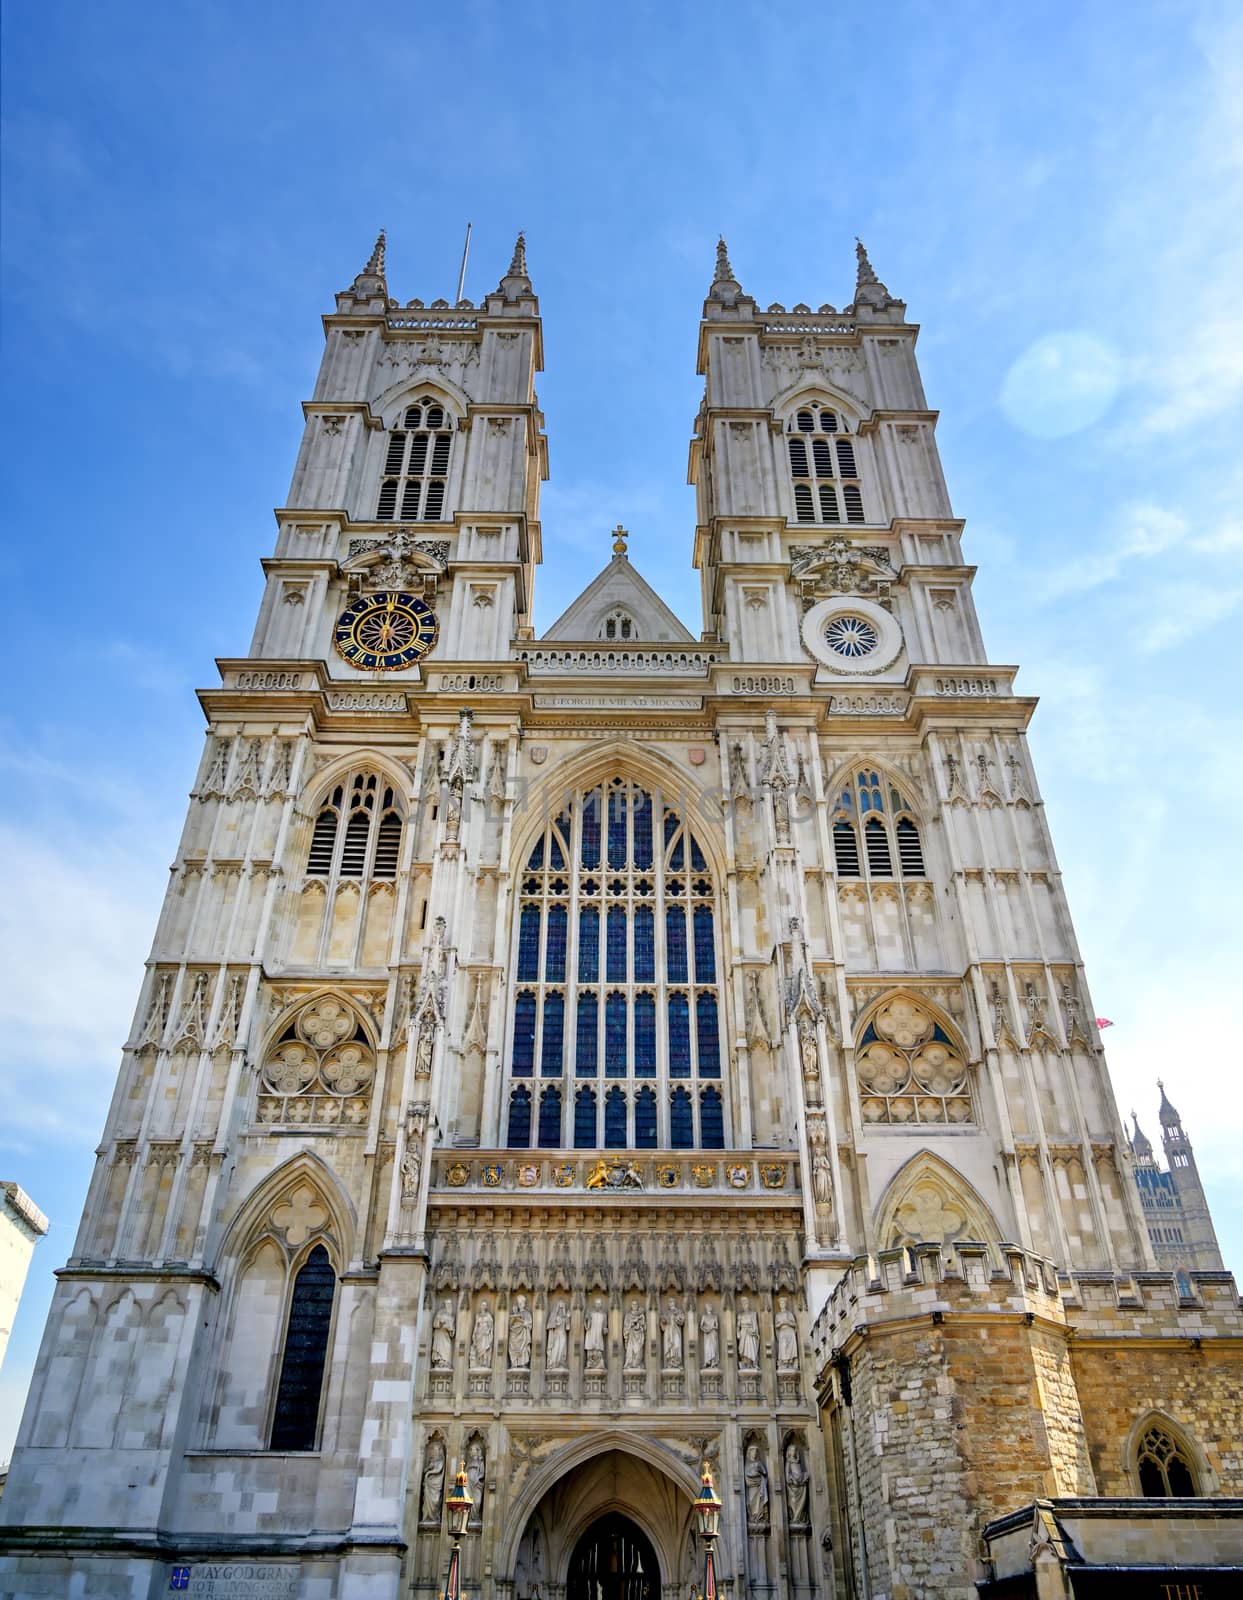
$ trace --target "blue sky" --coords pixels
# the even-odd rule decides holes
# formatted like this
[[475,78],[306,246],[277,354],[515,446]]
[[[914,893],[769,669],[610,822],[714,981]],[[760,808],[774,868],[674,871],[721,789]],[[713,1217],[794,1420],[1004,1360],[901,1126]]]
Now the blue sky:
[[321,344],[319,320],[387,226],[390,292],[401,299],[452,296],[466,220],[475,224],[467,293],[477,299],[497,282],[521,226],[545,320],[546,372],[538,384],[551,444],[536,622],[545,627],[608,557],[607,529],[627,524],[634,563],[698,632],[686,450],[697,398],[695,326],[723,229],[738,277],[761,304],[850,300],[855,233],[923,330],[918,351],[952,493],[992,659],[1022,664],[1021,689],[1042,696],[1031,737],[1097,1009],[1117,1022],[1106,1038],[1118,1099],[1154,1132],[1158,1074],[1185,1117],[1204,1170],[1228,1265],[1243,1268],[1243,1104],[1223,1005],[1239,988],[1238,920],[1227,894],[1243,774],[1237,641],[1243,606],[1243,310],[1243,19],[1232,5],[1086,3],[1060,10],[957,1],[866,9],[468,4],[395,10],[320,4],[17,4],[3,9],[2,355],[9,694],[0,721],[4,858],[0,1177],[16,1177],[50,1216],[0,1381],[0,1461],[7,1455],[57,1267],[71,1242],[202,739],[193,687],[214,681],[213,657],[243,653]]

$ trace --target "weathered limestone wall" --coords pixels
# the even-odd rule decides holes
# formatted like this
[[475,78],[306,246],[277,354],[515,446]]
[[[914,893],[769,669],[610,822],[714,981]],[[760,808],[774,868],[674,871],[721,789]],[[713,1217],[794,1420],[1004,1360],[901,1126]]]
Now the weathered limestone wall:
[[1071,1359],[1099,1493],[1106,1495],[1132,1495],[1139,1492],[1130,1465],[1137,1432],[1154,1413],[1173,1423],[1194,1454],[1201,1494],[1243,1496],[1243,1319],[1233,1275],[1226,1273],[1192,1273],[1193,1302],[1178,1300],[1172,1274],[1143,1275],[1122,1283],[1075,1280],[1076,1303],[1068,1298],[1067,1314],[1076,1329]]
[[1227,1274],[1193,1274],[1193,1300],[1179,1300],[1173,1276],[1058,1278],[1049,1262],[1012,1248],[920,1246],[857,1260],[839,1283],[813,1330],[828,1448],[839,1452],[837,1533],[851,1520],[850,1560],[867,1571],[872,1593],[971,1597],[982,1571],[976,1542],[984,1524],[1038,1498],[1139,1494],[1133,1454],[1138,1433],[1156,1413],[1190,1448],[1203,1494],[1238,1494],[1243,1480],[1243,1320],[1233,1279]]
[[837,1376],[830,1388],[826,1427],[842,1435],[855,1479],[860,1529],[855,1538],[855,1563],[867,1566],[873,1593],[897,1597],[929,1593],[968,1600],[974,1595],[979,1529],[988,1518],[1038,1495],[1093,1493],[1055,1278],[1048,1264],[1017,1250],[1005,1250],[1005,1270],[993,1271],[987,1250],[971,1246],[948,1250],[926,1245],[852,1265],[813,1330],[817,1356],[838,1354]]

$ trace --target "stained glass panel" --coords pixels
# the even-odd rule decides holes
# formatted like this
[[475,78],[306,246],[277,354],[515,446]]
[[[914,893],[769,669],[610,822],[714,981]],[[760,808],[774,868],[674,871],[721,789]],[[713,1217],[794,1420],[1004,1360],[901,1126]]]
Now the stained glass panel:
[[671,1095],[670,1112],[671,1110],[670,1125],[671,1147],[675,1149],[691,1149],[694,1143],[693,1114],[690,1093],[684,1089],[675,1089]]
[[595,993],[580,993],[577,1002],[577,1019],[575,1072],[577,1077],[594,1077],[598,1070],[598,1001]]
[[655,1077],[657,1069],[656,1050],[656,1008],[655,997],[649,993],[641,993],[635,997],[634,1008],[635,1021],[634,1072],[637,1077]]
[[635,1104],[635,1147],[642,1149],[653,1149],[657,1147],[657,1120],[655,1091],[649,1088],[642,1088],[637,1092]]
[[580,1149],[596,1148],[596,1115],[597,1103],[595,1090],[590,1088],[581,1088],[576,1092],[575,1104],[574,1147]]
[[712,909],[704,904],[696,907],[693,914],[694,939],[695,977],[698,984],[714,983],[716,979],[714,939],[714,922]]
[[624,867],[627,859],[626,823],[627,798],[625,792],[619,789],[611,789],[608,796],[608,863],[610,867]]
[[716,1089],[706,1089],[701,1096],[701,1115],[700,1138],[701,1147],[705,1149],[724,1149],[723,1109],[721,1095]]
[[717,1001],[713,993],[702,992],[697,995],[696,1006],[698,1057],[698,1068],[701,1076],[718,1077],[720,1072],[719,1055],[719,1035]]
[[531,1124],[531,1096],[529,1091],[524,1088],[517,1088],[511,1094],[509,1111],[507,1144],[509,1148],[526,1148],[530,1146]]
[[581,864],[585,868],[596,869],[600,863],[601,823],[601,796],[599,791],[594,791],[584,799],[583,810],[580,855]]
[[669,983],[684,983],[688,980],[686,925],[685,910],[679,906],[669,906],[666,911],[666,976]]
[[566,943],[568,914],[565,906],[552,906],[548,914],[547,943],[545,962],[545,982],[564,983],[566,971]]
[[554,1087],[548,1087],[541,1091],[539,1113],[538,1144],[540,1148],[553,1149],[559,1148],[561,1143],[561,1091]]
[[521,911],[517,980],[535,982],[539,975],[539,952],[541,913],[539,906],[525,905]]
[[608,995],[606,1003],[605,1050],[605,1070],[608,1077],[625,1077],[627,1068],[626,1051],[626,995],[614,992]]
[[309,1451],[315,1448],[321,1394],[336,1281],[335,1273],[325,1247],[316,1245],[295,1278],[286,1331],[286,1339],[269,1447],[275,1451]]
[[562,1072],[563,1039],[564,1033],[564,996],[558,993],[546,995],[544,1003],[544,1020],[541,1053],[541,1077],[560,1077]]
[[597,982],[599,975],[599,911],[594,907],[584,907],[579,914],[579,938],[577,972],[579,982]]
[[536,999],[533,991],[525,990],[519,994],[515,1008],[515,1024],[511,1070],[514,1076],[532,1076],[534,1063],[536,1023]]
[[671,1077],[689,1077],[691,1073],[689,1017],[688,999],[683,993],[670,996],[668,1004],[669,1034],[669,1072]]
[[649,983],[655,981],[654,912],[651,906],[639,906],[634,913],[634,981],[638,983]]
[[633,823],[634,846],[633,851],[633,864],[637,870],[649,870],[653,863],[652,838],[652,801],[647,793],[639,791],[634,794]]
[[627,1126],[626,1105],[624,1093],[619,1087],[615,1086],[608,1090],[605,1099],[605,1129],[604,1144],[606,1148],[625,1148],[627,1144]]
[[607,982],[626,982],[626,913],[622,907],[614,906],[609,909],[607,916]]

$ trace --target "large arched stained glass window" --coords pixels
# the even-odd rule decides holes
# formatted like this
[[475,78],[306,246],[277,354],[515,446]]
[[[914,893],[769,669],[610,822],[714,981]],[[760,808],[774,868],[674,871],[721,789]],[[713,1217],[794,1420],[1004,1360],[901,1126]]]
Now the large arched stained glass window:
[[723,1091],[718,894],[704,851],[676,805],[619,777],[573,798],[527,852],[521,875],[514,949],[515,984],[503,1133],[507,1146],[552,1148],[555,1116],[561,1146],[582,1149],[724,1148],[729,1120]]

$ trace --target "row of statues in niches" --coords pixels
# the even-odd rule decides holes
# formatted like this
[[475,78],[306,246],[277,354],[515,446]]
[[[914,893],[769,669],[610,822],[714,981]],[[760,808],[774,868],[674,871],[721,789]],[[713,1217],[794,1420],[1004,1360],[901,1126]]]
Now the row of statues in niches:
[[[588,1295],[581,1313],[581,1327],[575,1330],[573,1310],[569,1297],[553,1297],[548,1307],[543,1332],[543,1369],[550,1373],[569,1371],[572,1339],[580,1340],[584,1372],[605,1373],[609,1367],[612,1321],[610,1306],[603,1294]],[[699,1371],[722,1370],[722,1311],[729,1318],[728,1307],[718,1308],[709,1297],[696,1308],[678,1295],[667,1294],[655,1309],[661,1369],[668,1372],[685,1371],[687,1334],[697,1342]],[[504,1313],[487,1297],[480,1298],[470,1319],[467,1365],[474,1372],[492,1371],[498,1336],[498,1314],[506,1319],[501,1339],[509,1372],[531,1371],[535,1317],[527,1295],[519,1292]],[[620,1307],[619,1339],[622,1371],[639,1372],[646,1369],[652,1312],[644,1299],[634,1294]],[[761,1365],[762,1341],[760,1307],[748,1294],[739,1294],[732,1310],[733,1354],[739,1373],[758,1373]],[[774,1355],[777,1372],[796,1372],[801,1364],[798,1321],[790,1294],[777,1294],[772,1314]],[[439,1298],[432,1315],[430,1361],[432,1371],[452,1370],[460,1309],[451,1295]]]
[[[762,1430],[747,1432],[742,1441],[742,1471],[747,1533],[753,1536],[767,1535],[771,1527],[771,1496],[768,1442]],[[810,1477],[805,1436],[798,1430],[791,1430],[779,1442],[781,1479],[785,1502],[787,1527],[795,1533],[809,1529],[809,1485]],[[424,1528],[441,1526],[448,1458],[445,1437],[438,1429],[427,1438],[420,1483],[419,1522]],[[472,1500],[469,1528],[482,1528],[487,1482],[487,1449],[483,1436],[477,1431],[466,1440],[463,1467],[467,1474]]]

